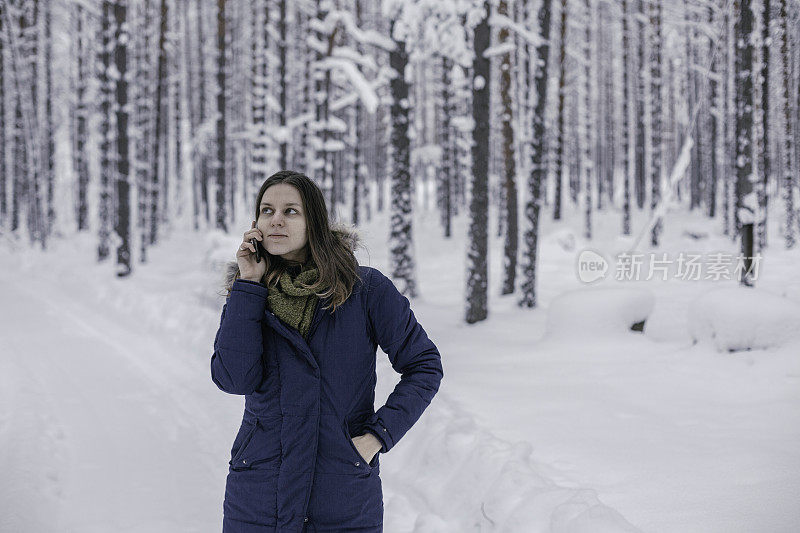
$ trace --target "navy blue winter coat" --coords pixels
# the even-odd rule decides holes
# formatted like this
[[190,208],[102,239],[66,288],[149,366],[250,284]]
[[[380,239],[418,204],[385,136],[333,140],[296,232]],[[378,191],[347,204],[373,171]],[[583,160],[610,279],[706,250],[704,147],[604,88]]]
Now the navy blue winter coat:
[[[267,288],[258,283],[237,279],[224,305],[211,359],[211,378],[222,391],[246,396],[243,420],[232,447],[223,506],[223,533],[322,532],[382,532],[383,502],[379,465],[379,454],[388,452],[420,417],[439,388],[443,373],[439,352],[413,314],[407,298],[379,270],[361,265],[353,293],[334,313],[320,308],[330,301],[325,298],[319,299],[306,341],[299,332],[278,319],[267,307]],[[374,411],[377,345],[386,352],[394,369],[402,377],[383,406]],[[350,439],[367,431],[374,433],[384,445],[370,463],[365,462]]]

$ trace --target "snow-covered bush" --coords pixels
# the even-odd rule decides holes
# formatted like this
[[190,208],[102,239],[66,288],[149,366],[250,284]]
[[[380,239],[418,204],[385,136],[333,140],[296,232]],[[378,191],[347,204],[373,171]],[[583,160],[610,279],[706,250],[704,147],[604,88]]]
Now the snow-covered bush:
[[688,313],[688,324],[689,332],[694,342],[705,341],[712,341],[718,351],[739,351],[777,347],[800,334],[800,306],[785,298],[755,288],[737,287],[727,287],[711,290],[697,297],[690,305]]
[[654,296],[649,290],[634,288],[583,288],[562,293],[553,300],[549,308],[545,335],[549,338],[574,338],[577,332],[584,336],[596,337],[613,336],[630,332],[633,326],[646,320],[654,307]]

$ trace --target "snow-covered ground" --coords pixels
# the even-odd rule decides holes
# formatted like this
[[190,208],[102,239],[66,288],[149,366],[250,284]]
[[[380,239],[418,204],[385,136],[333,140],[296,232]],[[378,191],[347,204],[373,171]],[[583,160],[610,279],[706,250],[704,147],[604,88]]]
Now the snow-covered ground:
[[[762,265],[756,289],[738,302],[733,281],[614,281],[613,264],[607,278],[587,287],[576,276],[576,256],[588,247],[610,259],[631,241],[614,237],[582,240],[579,220],[543,224],[538,308],[522,310],[516,306],[517,295],[500,296],[501,241],[490,253],[490,311],[488,320],[470,326],[463,322],[464,219],[452,241],[430,236],[441,234],[433,212],[416,220],[419,295],[412,308],[442,353],[445,375],[440,392],[422,418],[381,462],[387,533],[490,531],[613,532],[791,532],[800,530],[800,342],[791,313],[800,303],[799,252],[782,252],[776,235]],[[229,449],[241,418],[242,398],[220,392],[211,381],[208,365],[222,304],[220,261],[231,260],[247,221],[229,235],[174,233],[149,252],[149,265],[138,265],[131,279],[117,280],[111,267],[93,265],[94,237],[55,239],[47,253],[0,241],[0,532],[219,532]],[[736,245],[720,236],[702,215],[669,214],[661,251],[736,252]],[[385,217],[378,217],[362,229],[368,248],[359,252],[359,260],[389,273]],[[380,350],[378,407],[398,379]],[[776,331],[781,339],[747,351],[718,351],[728,340],[775,338]],[[617,235],[620,221],[611,216],[596,220],[596,235]],[[626,324],[647,315],[644,333],[629,331]],[[710,235],[698,241],[684,235],[685,229]],[[757,317],[778,304],[784,312]],[[742,334],[751,317],[760,321]]]

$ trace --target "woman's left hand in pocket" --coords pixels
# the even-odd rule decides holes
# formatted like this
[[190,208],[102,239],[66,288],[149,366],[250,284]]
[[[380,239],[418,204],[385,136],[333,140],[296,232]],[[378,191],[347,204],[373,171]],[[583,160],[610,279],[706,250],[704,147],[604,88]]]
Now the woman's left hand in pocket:
[[372,433],[368,432],[366,433],[352,438],[353,443],[359,453],[366,462],[370,463],[376,454],[381,450],[382,446],[381,442]]

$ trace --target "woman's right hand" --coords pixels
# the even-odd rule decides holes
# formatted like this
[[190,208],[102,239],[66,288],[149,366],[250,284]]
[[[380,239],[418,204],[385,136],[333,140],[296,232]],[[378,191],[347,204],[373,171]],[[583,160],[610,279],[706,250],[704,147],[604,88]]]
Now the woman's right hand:
[[253,221],[251,229],[244,233],[243,237],[243,241],[236,253],[237,262],[239,267],[240,275],[242,279],[259,282],[266,271],[267,265],[267,258],[262,256],[260,262],[256,262],[255,248],[250,241],[254,238],[259,242],[263,242],[263,235],[261,231],[255,227],[255,221]]

